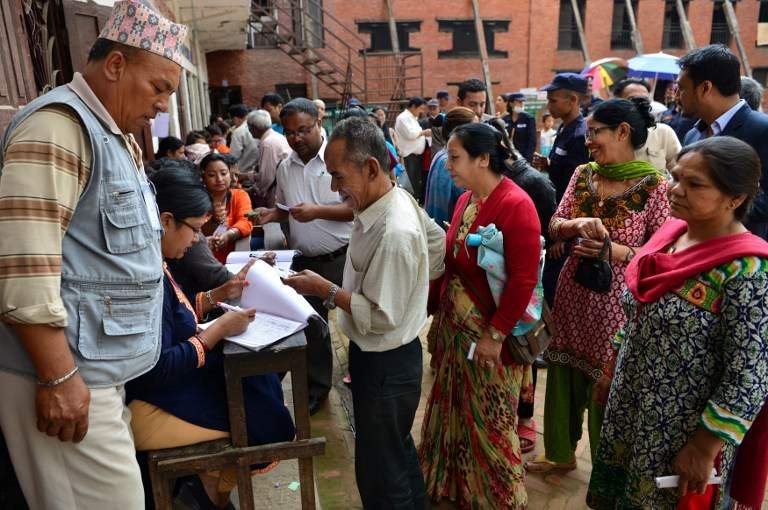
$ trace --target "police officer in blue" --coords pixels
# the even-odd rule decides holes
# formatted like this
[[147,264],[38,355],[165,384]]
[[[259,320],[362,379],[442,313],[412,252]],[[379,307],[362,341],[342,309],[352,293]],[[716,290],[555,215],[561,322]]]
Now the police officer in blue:
[[589,156],[586,144],[586,122],[581,114],[580,105],[581,99],[587,92],[587,80],[576,73],[562,73],[555,76],[552,82],[540,89],[547,92],[547,107],[549,112],[553,117],[562,121],[556,135],[554,144],[548,159],[535,153],[533,165],[541,170],[549,172],[549,177],[556,189],[556,197],[559,204],[567,187],[575,168],[589,161]]
[[[590,160],[586,144],[586,122],[581,114],[580,105],[582,98],[588,91],[586,79],[575,73],[562,73],[555,76],[552,82],[541,89],[547,92],[547,108],[552,116],[562,121],[555,138],[554,144],[548,158],[535,153],[533,165],[541,170],[547,171],[556,191],[556,201],[560,202],[576,168]],[[553,250],[546,262],[543,275],[543,283],[545,298],[550,306],[554,306],[554,297],[558,276],[567,257],[567,245],[558,256],[553,255],[561,250]]]
[[509,136],[514,146],[522,155],[527,161],[531,162],[535,151],[537,138],[536,123],[534,117],[524,111],[524,106],[525,96],[521,93],[511,93],[507,95],[507,109],[508,113],[503,118],[507,126]]

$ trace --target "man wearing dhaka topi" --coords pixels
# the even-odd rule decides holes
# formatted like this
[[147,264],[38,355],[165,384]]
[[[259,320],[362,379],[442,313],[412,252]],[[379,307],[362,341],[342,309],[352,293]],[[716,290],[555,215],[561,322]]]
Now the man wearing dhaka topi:
[[135,1],[116,1],[111,16],[90,51],[86,68],[70,82],[36,99],[16,115],[0,143],[0,239],[0,406],[0,424],[24,495],[31,509],[144,509],[144,493],[129,426],[130,414],[124,404],[124,384],[152,368],[160,355],[159,330],[163,298],[161,232],[154,195],[144,173],[140,148],[132,135],[141,131],[158,112],[165,112],[180,80],[181,46],[187,30]]

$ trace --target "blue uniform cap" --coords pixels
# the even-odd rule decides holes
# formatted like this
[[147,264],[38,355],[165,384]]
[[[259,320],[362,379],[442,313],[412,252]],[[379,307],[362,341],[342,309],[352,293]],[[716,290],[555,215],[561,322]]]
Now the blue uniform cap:
[[511,93],[507,94],[507,100],[508,102],[517,101],[525,101],[525,95],[521,93]]
[[550,84],[544,86],[540,90],[545,91],[549,91],[561,89],[565,89],[584,94],[588,93],[587,92],[588,83],[586,79],[578,74],[574,73],[561,73],[556,75]]

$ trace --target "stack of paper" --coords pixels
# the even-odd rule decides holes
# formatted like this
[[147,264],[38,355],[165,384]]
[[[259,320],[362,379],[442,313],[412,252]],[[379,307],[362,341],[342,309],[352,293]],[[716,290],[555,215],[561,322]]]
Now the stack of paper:
[[229,271],[235,274],[239,272],[248,261],[260,258],[268,253],[276,253],[275,265],[283,274],[289,270],[295,256],[302,254],[296,250],[280,250],[268,251],[262,250],[260,251],[239,251],[231,252],[227,257],[226,266]]
[[[316,313],[306,300],[293,289],[283,284],[277,272],[264,261],[258,260],[250,269],[246,278],[249,284],[244,289],[239,306],[245,309],[255,308],[256,312],[255,318],[244,333],[226,338],[230,341],[254,350],[259,350],[306,327],[308,319]],[[214,321],[200,325],[200,329],[207,329]]]

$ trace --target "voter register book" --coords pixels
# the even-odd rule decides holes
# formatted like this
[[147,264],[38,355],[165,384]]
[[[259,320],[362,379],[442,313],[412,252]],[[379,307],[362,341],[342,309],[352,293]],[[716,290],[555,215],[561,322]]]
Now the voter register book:
[[[302,295],[284,284],[275,268],[261,260],[257,260],[246,275],[248,285],[244,287],[239,306],[244,309],[254,308],[256,312],[255,318],[244,332],[238,335],[227,337],[229,341],[253,350],[259,350],[272,344],[305,328],[310,317],[317,314]],[[214,321],[198,325],[205,331]]]

